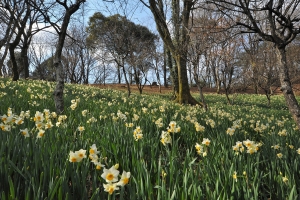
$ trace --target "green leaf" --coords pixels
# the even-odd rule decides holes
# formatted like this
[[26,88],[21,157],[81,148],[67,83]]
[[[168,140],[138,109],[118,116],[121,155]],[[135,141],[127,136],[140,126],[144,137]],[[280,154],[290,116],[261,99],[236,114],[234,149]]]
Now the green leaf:
[[294,196],[294,191],[295,193],[296,186],[294,185],[289,195],[288,199],[291,200],[297,199],[297,196]]
[[10,160],[8,160],[9,164],[23,177],[27,182],[28,180],[25,176],[14,163]]
[[49,197],[50,195],[50,200],[54,199],[54,195],[55,195],[60,184],[62,180],[61,176],[59,179],[57,179],[55,186],[52,188],[51,189],[49,192],[50,192]]
[[15,191],[13,182],[10,176],[9,175],[8,179],[10,191],[10,199],[14,199],[13,200],[15,199]]

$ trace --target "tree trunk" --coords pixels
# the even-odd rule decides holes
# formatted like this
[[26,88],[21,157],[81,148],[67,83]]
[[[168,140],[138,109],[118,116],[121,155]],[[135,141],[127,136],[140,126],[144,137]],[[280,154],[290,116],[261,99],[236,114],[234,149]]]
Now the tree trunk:
[[203,86],[201,86],[201,83],[197,83],[197,87],[199,91],[200,97],[203,107],[205,110],[206,112],[208,110],[207,106],[203,93]]
[[18,68],[16,60],[14,51],[18,44],[20,43],[22,34],[23,34],[26,26],[27,21],[30,15],[30,9],[27,5],[27,9],[24,18],[19,22],[21,25],[22,26],[18,26],[17,31],[18,29],[18,32],[13,42],[9,44],[9,50],[11,58],[13,69],[13,81],[15,81],[19,80],[19,75]]
[[212,66],[212,74],[214,79],[215,85],[215,86],[217,89],[216,93],[218,94],[220,93],[221,85],[221,80],[220,82],[218,67],[215,65],[218,65],[214,62],[216,61],[213,61]]
[[216,82],[215,80],[217,89],[216,93],[219,94],[220,94],[221,85],[221,81],[218,79],[216,79]]
[[266,94],[267,100],[267,106],[270,107],[271,105],[271,94]]
[[[170,58],[168,59],[169,65],[170,73],[173,89],[173,91],[175,95],[179,92],[179,90],[178,85],[179,87],[178,78],[178,71],[176,66],[172,64],[174,63],[172,62],[173,56],[172,58],[171,53],[168,57]],[[175,62],[176,64],[176,61]]]
[[4,62],[8,52],[8,48],[6,45],[2,58],[0,60],[0,76],[4,76],[4,73],[2,73],[2,70],[4,70]]
[[188,65],[189,76],[188,80],[189,78],[190,84],[189,82],[190,88],[193,87],[193,83],[192,74],[192,65]]
[[225,94],[227,101],[228,105],[232,105],[231,101],[229,97],[229,92],[225,87]]
[[170,53],[166,46],[164,44],[164,60],[163,69],[163,73],[164,87],[168,88],[166,87],[168,87],[167,76],[167,67],[169,64],[169,57]]
[[117,70],[118,84],[121,84],[121,70],[119,65],[118,64]]
[[56,46],[55,58],[54,62],[54,66],[56,70],[56,87],[53,93],[54,99],[55,104],[57,113],[60,114],[64,111],[64,101],[63,97],[64,85],[64,71],[62,63],[62,52],[66,35],[67,33],[67,29],[70,21],[71,15],[77,11],[80,7],[81,3],[86,2],[83,0],[77,0],[75,4],[74,4],[69,7],[67,6],[66,1],[62,2],[59,2],[59,4],[63,5],[66,10],[60,30],[58,33],[59,35],[58,42]]
[[201,104],[202,102],[203,107],[205,110],[206,112],[207,110],[207,104],[206,104],[203,92],[203,88],[204,88],[206,84],[205,80],[203,80],[202,84],[201,81],[199,77],[199,73],[198,75],[197,70],[199,66],[199,64],[200,56],[197,56],[197,57],[193,63],[193,72],[192,74],[192,70],[191,73],[192,75],[193,73],[194,82],[195,82],[200,94]]
[[123,72],[127,87],[128,95],[129,98],[131,94],[130,84],[127,78],[127,77],[124,65],[122,67]]
[[29,66],[28,51],[28,46],[27,42],[29,41],[24,41],[23,48],[22,46],[21,53],[21,61],[23,66],[24,72],[24,77],[26,80],[29,76]]
[[104,74],[103,83],[105,87],[106,81],[106,66],[104,64]]
[[258,85],[256,80],[252,81],[254,82],[254,94],[259,94],[258,89]]
[[280,47],[276,45],[276,49],[277,59],[279,67],[279,76],[281,84],[281,90],[283,93],[286,103],[293,118],[299,129],[300,129],[300,109],[299,104],[296,99],[293,91],[289,76],[288,68],[287,64],[285,47]]
[[15,49],[14,45],[10,44],[9,49],[10,55],[10,59],[12,63],[12,68],[13,76],[12,80],[15,81],[19,80],[19,75],[18,68],[15,55],[14,50]]
[[64,110],[64,101],[63,97],[64,85],[64,72],[61,59],[61,55],[57,52],[55,56],[54,66],[56,70],[56,87],[53,93],[54,99],[55,104],[57,113],[61,114]]
[[57,113],[60,114],[64,111],[64,101],[63,97],[64,87],[64,78],[65,76],[63,67],[62,62],[62,51],[64,44],[67,29],[70,19],[71,16],[67,10],[61,28],[61,30],[59,34],[59,38],[56,47],[56,49],[54,61],[54,67],[56,71],[56,87],[53,93],[54,99],[55,104]]
[[138,89],[140,94],[142,94],[142,88],[143,90],[142,85],[142,84],[139,77],[139,73],[136,68],[137,67],[133,66],[133,71],[134,73],[133,74],[135,82],[136,85]]
[[29,65],[28,52],[29,46],[31,42],[32,36],[32,28],[33,24],[30,19],[30,23],[27,32],[23,32],[23,45],[21,49],[21,62],[23,66],[22,66],[24,70],[24,77],[25,79],[29,78]]
[[4,35],[0,41],[0,50],[5,45],[4,53],[3,54],[0,60],[0,76],[3,76],[2,69],[4,69],[4,62],[8,52],[8,48],[9,46],[4,44],[10,41],[10,40],[16,28],[16,24],[13,23],[14,21],[12,17],[10,17],[10,19],[7,25],[6,31]]
[[[23,26],[17,30],[19,30],[19,31],[15,38],[15,39],[11,44],[10,42],[9,47],[10,59],[12,63],[13,79],[11,80],[15,81],[19,80],[19,76],[18,65],[16,59],[14,50],[15,50],[21,39],[22,33],[25,31],[20,29],[24,28],[24,26]],[[27,21],[28,15],[27,18],[24,18],[25,22]]]
[[[192,104],[192,105],[199,104],[191,95],[187,76],[186,61],[188,50],[187,46],[190,39],[188,31],[190,13],[195,2],[190,0],[184,0],[182,6],[182,10],[180,10],[181,1],[177,0],[172,0],[172,7],[171,16],[174,28],[173,33],[171,34],[168,28],[163,10],[161,9],[163,3],[161,0],[158,5],[156,0],[149,0],[149,7],[154,17],[157,27],[157,29],[164,43],[170,52],[171,52],[172,56],[176,61],[176,65],[177,69],[171,71],[178,73],[178,85],[174,84],[175,88],[177,85],[178,89],[178,92],[176,87],[175,92],[176,97],[175,101],[179,103]],[[175,78],[174,82],[177,80]],[[173,38],[171,35],[173,34]]]
[[188,81],[186,65],[186,60],[184,59],[179,55],[176,56],[176,61],[178,72],[178,94],[177,92],[175,101],[181,104],[188,104],[195,105],[200,103],[198,102],[191,96]]

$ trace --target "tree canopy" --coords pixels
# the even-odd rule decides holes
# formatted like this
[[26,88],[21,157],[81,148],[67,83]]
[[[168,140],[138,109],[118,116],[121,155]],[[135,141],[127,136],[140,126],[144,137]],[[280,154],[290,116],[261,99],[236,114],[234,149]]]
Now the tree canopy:
[[156,35],[151,32],[148,28],[144,26],[138,25],[132,22],[125,17],[118,14],[107,17],[105,17],[101,12],[97,12],[90,18],[87,29],[88,34],[87,43],[89,47],[94,49],[101,47],[108,51],[117,53],[119,55],[123,55],[125,56],[130,53],[136,53],[140,52],[142,47],[155,44],[155,40],[158,39]]

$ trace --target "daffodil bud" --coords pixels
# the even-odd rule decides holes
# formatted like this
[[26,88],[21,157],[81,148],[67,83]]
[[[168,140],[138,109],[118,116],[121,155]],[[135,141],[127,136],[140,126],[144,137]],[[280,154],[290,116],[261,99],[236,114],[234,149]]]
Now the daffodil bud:
[[114,165],[114,168],[117,169],[119,168],[119,164],[118,163]]

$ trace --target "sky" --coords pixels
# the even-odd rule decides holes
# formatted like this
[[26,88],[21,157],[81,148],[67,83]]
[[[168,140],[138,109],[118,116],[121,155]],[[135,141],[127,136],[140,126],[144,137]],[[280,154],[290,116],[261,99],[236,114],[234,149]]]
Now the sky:
[[[69,26],[78,19],[80,23],[84,22],[84,25],[87,26],[90,17],[96,12],[100,12],[107,16],[118,14],[122,15],[127,17],[127,19],[135,23],[148,27],[149,30],[157,34],[156,27],[151,11],[146,7],[138,0],[113,0],[115,1],[109,0],[86,0],[85,5],[72,16],[74,16]],[[37,45],[44,45],[44,51],[47,52],[45,55],[47,57],[53,53],[53,48],[47,47],[47,42],[51,41],[55,41],[56,34],[53,28],[48,28],[47,31],[48,33],[43,32],[39,32],[33,39],[32,43],[35,48],[38,48]],[[43,27],[43,24],[38,25]],[[53,35],[50,33],[54,33]],[[45,39],[41,39],[41,37]]]
[[[72,22],[76,24],[78,19],[79,23],[84,22],[84,26],[88,25],[89,18],[96,12],[100,12],[106,16],[110,16],[115,14],[119,14],[126,17],[131,21],[138,24],[148,27],[149,30],[157,34],[156,26],[151,11],[140,2],[140,0],[86,0],[86,1],[79,11],[73,14],[73,17],[69,25],[69,29],[72,25]],[[33,43],[37,43],[41,40],[38,38],[45,35],[47,42],[51,41],[55,41],[56,34],[55,29],[51,27],[46,29],[48,33],[43,32],[39,32],[35,37]],[[40,27],[44,26],[44,24],[39,24]],[[54,35],[49,34],[53,33]]]
[[[126,16],[127,19],[137,24],[148,27],[149,30],[157,34],[156,26],[154,21],[153,16],[150,10],[142,4],[139,0],[114,0],[114,2],[101,0],[87,0],[86,3],[85,7],[86,11],[88,14],[84,15],[86,16],[85,22],[86,20],[86,26],[88,21],[90,16],[91,16],[96,12],[100,12],[106,16],[110,16],[115,14],[119,14],[123,16]],[[151,76],[154,76],[149,74],[149,80],[154,81],[154,77]],[[127,3],[123,3],[125,2],[127,1]]]
[[[108,1],[102,0],[87,0],[86,3],[85,8],[85,12],[87,12],[85,21],[87,22],[89,17],[93,15],[96,12],[100,12],[107,16],[113,15],[118,13],[119,14],[123,16],[126,16],[129,20],[134,22],[134,23],[142,25],[148,27],[151,31],[156,32],[156,26],[151,11],[146,7],[138,0],[117,0],[112,1],[112,0]],[[126,2],[127,1],[127,3],[123,3]]]
[[[137,24],[145,26],[151,31],[157,34],[156,26],[151,11],[146,7],[138,0],[86,0],[86,1],[79,11],[73,14],[71,21],[69,25],[69,29],[73,24],[80,23],[84,23],[84,26],[88,26],[88,22],[90,17],[96,12],[100,12],[106,16],[110,16],[115,14],[119,14],[126,17],[129,20]],[[54,28],[50,27],[45,30],[56,35]],[[46,32],[41,32],[36,35],[44,35]],[[39,24],[39,27],[43,27],[45,24]],[[123,3],[127,1],[127,4]]]

